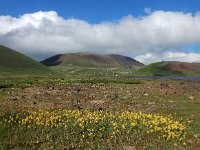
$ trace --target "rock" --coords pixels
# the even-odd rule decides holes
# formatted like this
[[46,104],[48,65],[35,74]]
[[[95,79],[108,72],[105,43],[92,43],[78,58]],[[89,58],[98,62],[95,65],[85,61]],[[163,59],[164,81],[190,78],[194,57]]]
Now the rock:
[[37,95],[41,95],[41,92],[36,92]]
[[136,147],[134,146],[125,146],[125,150],[136,150]]
[[27,97],[24,95],[21,96],[22,100],[23,99]]
[[74,91],[75,90],[78,94],[81,90],[81,88],[80,87],[75,87]]
[[119,97],[118,94],[114,93],[116,94],[112,94],[114,95],[111,97],[111,100],[117,99]]
[[76,100],[76,103],[79,104],[80,104],[81,101],[80,100]]
[[46,91],[45,95],[50,95],[51,93],[51,91]]
[[104,109],[100,107],[99,106],[98,111],[103,111]]
[[167,102],[174,103],[174,101],[170,100]]
[[155,110],[156,109],[156,105],[150,105],[149,107],[145,109],[147,112],[151,112]]
[[18,97],[14,97],[13,96],[12,100],[16,101],[20,99]]
[[165,83],[162,83],[160,84],[161,88],[165,88],[169,87],[169,84]]
[[200,138],[200,134],[194,134],[195,139],[196,138]]
[[78,104],[74,105],[74,109],[75,108],[79,110],[84,109],[79,105],[81,104]]
[[78,110],[84,109],[79,105],[77,106]]
[[189,96],[188,99],[190,100],[194,100],[194,96]]
[[187,142],[192,145],[193,144],[195,143],[191,140],[188,140]]
[[96,105],[101,104],[102,104],[106,102],[107,101],[99,100],[93,100],[89,102],[92,104],[98,104]]
[[140,108],[141,107],[143,106],[140,104],[136,104],[135,106]]
[[63,99],[59,97],[57,97],[56,100],[60,100],[59,101]]
[[151,105],[155,105],[155,102],[150,102],[147,104]]
[[148,96],[150,94],[146,93],[145,92],[144,96]]

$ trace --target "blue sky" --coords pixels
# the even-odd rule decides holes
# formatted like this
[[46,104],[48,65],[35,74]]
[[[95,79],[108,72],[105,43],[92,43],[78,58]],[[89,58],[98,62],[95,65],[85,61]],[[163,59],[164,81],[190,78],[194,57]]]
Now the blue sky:
[[77,52],[84,51],[102,53],[118,53],[136,58],[145,63],[166,60],[180,60],[193,62],[200,60],[200,0],[19,0],[1,0],[0,11],[0,44],[13,48],[35,59],[40,60],[49,56],[59,53]]
[[144,8],[149,8],[152,10],[178,11],[195,13],[200,10],[200,0],[19,0],[1,0],[0,10],[0,14],[3,15],[19,16],[24,14],[29,13],[40,11],[46,11],[53,10],[57,12],[61,16],[65,18],[73,17],[81,19],[86,20],[91,23],[97,23],[103,21],[113,21],[117,20],[126,15],[130,14],[134,16],[141,16],[145,15]]

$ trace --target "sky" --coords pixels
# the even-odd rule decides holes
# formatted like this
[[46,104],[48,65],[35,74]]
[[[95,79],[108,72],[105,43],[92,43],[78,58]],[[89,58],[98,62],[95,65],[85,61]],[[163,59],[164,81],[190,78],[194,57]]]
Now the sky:
[[159,61],[173,61],[200,62],[200,0],[110,0],[24,0],[1,0],[0,11],[0,44],[7,46],[25,54],[37,60],[41,60],[56,54],[76,52],[87,52],[103,54],[115,53],[129,56],[146,64]]

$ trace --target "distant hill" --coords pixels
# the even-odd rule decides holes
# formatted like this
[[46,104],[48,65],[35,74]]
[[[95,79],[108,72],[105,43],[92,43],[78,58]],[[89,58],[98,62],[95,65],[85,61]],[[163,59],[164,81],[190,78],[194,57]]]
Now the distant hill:
[[0,45],[0,73],[13,73],[11,74],[18,73],[28,73],[26,74],[32,73],[30,74],[39,73],[44,73],[49,71],[49,69],[45,66],[34,60],[16,51],[4,46]]
[[116,68],[133,68],[137,67],[144,66],[143,64],[129,57],[124,56],[115,54],[103,55],[94,54],[88,53],[71,53],[67,54],[62,54],[56,55],[52,57],[46,59],[40,62],[43,64],[47,66],[71,66],[88,67],[107,68],[111,67]]
[[200,63],[192,63],[182,62],[168,61],[164,61],[162,62],[154,63],[146,66],[138,70],[134,73],[134,75],[143,76],[167,76],[171,75],[180,76],[200,76]]

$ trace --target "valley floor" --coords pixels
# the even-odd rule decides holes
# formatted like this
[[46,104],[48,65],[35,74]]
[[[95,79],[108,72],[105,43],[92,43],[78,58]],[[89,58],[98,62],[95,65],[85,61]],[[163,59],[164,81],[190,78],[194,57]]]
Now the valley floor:
[[[15,78],[1,77],[0,80],[0,113],[2,118],[9,114],[27,111],[26,112],[32,111],[37,112],[41,110],[55,111],[56,110],[72,110],[97,112],[99,111],[108,112],[106,111],[115,112],[124,112],[128,111],[132,112],[150,114],[159,114],[163,116],[171,115],[173,119],[179,122],[183,122],[187,129],[187,134],[183,143],[171,141],[167,141],[162,148],[154,135],[148,139],[148,134],[141,135],[141,140],[131,143],[131,140],[122,139],[121,144],[117,149],[161,149],[198,149],[200,145],[200,81],[196,80],[181,80],[159,79],[121,79],[109,77],[103,78],[88,77],[86,78],[68,78],[63,77],[59,78],[33,77],[28,78],[20,77]],[[19,146],[18,136],[14,133],[5,132],[3,126],[1,130],[2,136],[0,137],[1,147],[15,149],[20,149],[20,146],[25,149],[31,148],[25,144],[21,143]],[[108,144],[107,146],[111,148],[116,147]],[[147,136],[148,141],[142,139]],[[52,145],[48,141],[46,146]],[[148,145],[149,140],[151,141],[152,145]],[[86,143],[86,148],[91,149],[88,145]],[[38,149],[38,146],[32,148]],[[77,149],[75,145],[73,149]],[[101,149],[105,149],[103,147],[99,147]],[[70,147],[73,148],[73,143]],[[10,148],[8,144],[12,145]]]

